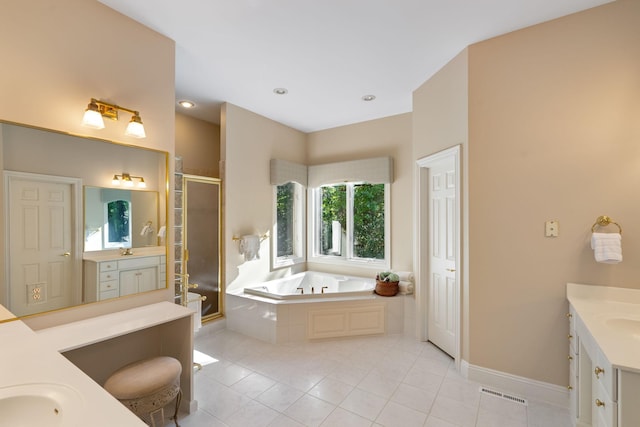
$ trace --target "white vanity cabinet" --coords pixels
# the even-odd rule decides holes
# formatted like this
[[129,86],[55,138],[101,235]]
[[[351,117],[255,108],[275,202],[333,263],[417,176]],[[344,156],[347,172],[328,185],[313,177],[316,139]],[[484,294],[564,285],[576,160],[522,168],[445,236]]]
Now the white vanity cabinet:
[[116,259],[84,259],[84,275],[85,301],[89,302],[103,300],[162,288],[166,287],[166,255],[155,255],[154,256],[120,257]]
[[640,333],[640,320],[635,324],[634,318],[640,319],[640,291],[626,289],[621,291],[617,288],[569,284],[567,290],[570,303],[569,352],[570,374],[569,382],[570,400],[570,411],[574,425],[578,427],[640,427],[640,346],[637,342],[636,334]]

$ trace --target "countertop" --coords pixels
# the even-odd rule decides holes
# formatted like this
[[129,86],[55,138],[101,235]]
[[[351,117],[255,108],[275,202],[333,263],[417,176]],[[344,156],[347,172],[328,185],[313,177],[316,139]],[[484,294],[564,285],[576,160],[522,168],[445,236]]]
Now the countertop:
[[112,250],[84,252],[83,256],[83,260],[97,262],[115,260],[121,260],[144,257],[166,255],[166,248],[163,246],[153,246],[149,247],[132,248],[133,255],[121,255],[120,249]]
[[195,311],[182,306],[165,301],[118,312],[112,313],[62,325],[40,330],[36,332],[41,341],[60,352],[64,352],[148,328],[192,315]]
[[63,356],[40,339],[35,332],[20,320],[0,324],[0,340],[3,344],[0,354],[0,390],[9,390],[10,386],[29,384],[45,389],[48,385],[61,386],[72,391],[73,402],[62,407],[63,421],[61,425],[79,427],[90,425],[94,427],[109,427],[118,426],[127,427],[146,426],[142,421]]
[[586,328],[603,352],[605,356],[614,368],[636,372],[640,372],[640,290],[602,286],[567,283],[567,298]]

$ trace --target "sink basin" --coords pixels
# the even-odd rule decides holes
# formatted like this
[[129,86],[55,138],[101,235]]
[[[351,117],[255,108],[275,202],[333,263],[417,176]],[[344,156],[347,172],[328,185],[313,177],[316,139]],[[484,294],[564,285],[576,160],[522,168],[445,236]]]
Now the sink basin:
[[38,383],[22,384],[0,388],[0,426],[22,426],[27,427],[34,426],[61,427],[76,424],[80,410],[83,405],[83,398],[76,390],[61,384]]
[[609,327],[618,330],[625,333],[629,333],[633,335],[635,339],[640,339],[640,320],[628,318],[610,318],[605,321],[605,324]]

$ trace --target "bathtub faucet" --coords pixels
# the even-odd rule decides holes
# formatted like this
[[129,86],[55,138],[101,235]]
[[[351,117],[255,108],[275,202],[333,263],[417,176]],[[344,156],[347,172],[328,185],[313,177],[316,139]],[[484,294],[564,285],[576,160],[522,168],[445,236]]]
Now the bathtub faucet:
[[304,289],[301,287],[297,287],[296,289],[301,291],[301,294],[304,294]]
[[329,286],[323,286],[321,290],[321,293],[324,294],[324,290],[329,288],[327,287]]

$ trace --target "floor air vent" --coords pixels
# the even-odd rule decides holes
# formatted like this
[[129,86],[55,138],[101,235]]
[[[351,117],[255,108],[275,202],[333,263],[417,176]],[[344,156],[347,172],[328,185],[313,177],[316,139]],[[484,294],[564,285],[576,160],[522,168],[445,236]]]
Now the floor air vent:
[[527,406],[527,402],[525,399],[507,394],[494,390],[490,389],[486,387],[481,387],[480,389],[481,393],[483,393],[504,399],[510,401],[521,404]]

